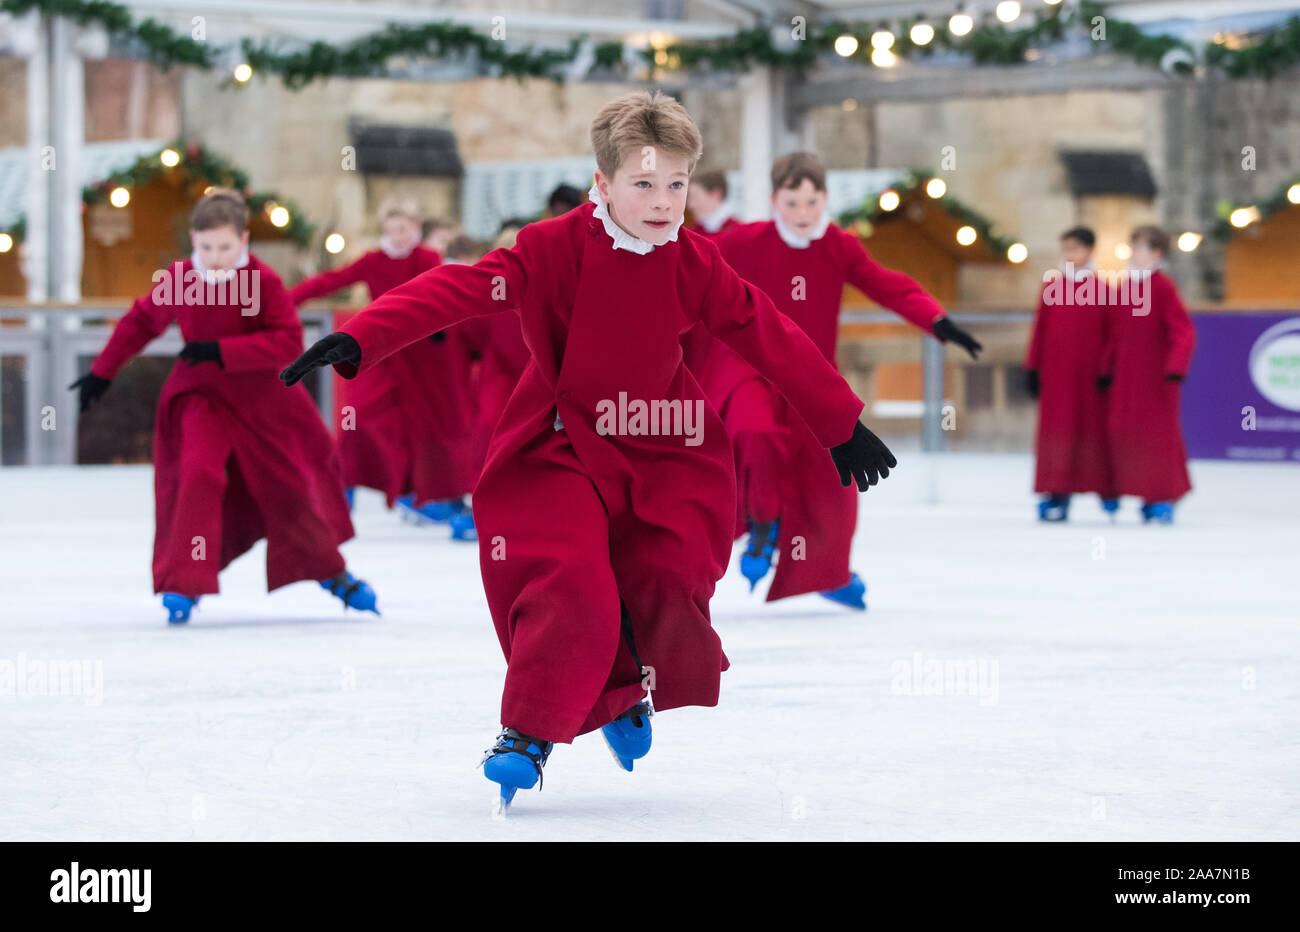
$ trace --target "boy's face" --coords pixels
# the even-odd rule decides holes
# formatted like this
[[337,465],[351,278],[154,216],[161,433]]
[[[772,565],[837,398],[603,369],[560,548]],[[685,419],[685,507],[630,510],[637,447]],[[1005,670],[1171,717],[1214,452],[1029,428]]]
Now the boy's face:
[[216,271],[226,271],[234,269],[239,258],[249,241],[249,234],[247,230],[237,231],[232,224],[202,231],[190,230],[190,236],[192,245],[203,268]]
[[420,227],[413,219],[400,215],[391,215],[382,222],[382,234],[391,244],[394,250],[401,253],[408,252],[416,246],[420,237]]
[[1143,239],[1135,238],[1130,241],[1131,250],[1130,267],[1134,269],[1152,269],[1163,258],[1163,254],[1153,248]]
[[771,199],[773,207],[783,224],[801,236],[810,235],[824,211],[827,201],[827,191],[816,189],[811,180],[805,178],[798,187],[788,187],[779,189],[772,194]]
[[426,247],[435,251],[441,255],[445,253],[447,247],[454,235],[454,231],[450,228],[439,228],[430,233],[425,242]]
[[1066,263],[1072,264],[1076,269],[1082,268],[1092,259],[1093,249],[1078,240],[1071,238],[1063,238],[1061,242],[1061,252],[1062,260]]
[[694,185],[689,188],[687,204],[691,212],[697,219],[712,214],[722,206],[724,199],[723,192],[711,190],[700,185]]
[[628,233],[654,245],[667,243],[669,233],[684,216],[689,178],[689,159],[683,155],[675,155],[656,150],[643,155],[639,148],[628,152],[613,177],[606,177],[597,169],[595,178],[599,193],[609,206],[610,215],[616,224]]

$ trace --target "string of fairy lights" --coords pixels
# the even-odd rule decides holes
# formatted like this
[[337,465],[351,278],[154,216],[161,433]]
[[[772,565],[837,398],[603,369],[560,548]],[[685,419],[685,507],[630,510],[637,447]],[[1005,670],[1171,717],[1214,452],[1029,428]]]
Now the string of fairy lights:
[[[811,27],[805,41],[791,44],[778,28],[739,30],[735,36],[704,43],[679,43],[662,34],[603,43],[589,49],[596,67],[622,68],[639,59],[659,78],[664,70],[725,70],[765,64],[775,67],[805,67],[823,52],[889,69],[901,58],[930,54],[941,49],[970,55],[977,64],[1014,64],[1037,60],[1041,47],[1066,37],[1068,31],[1086,29],[1105,9],[1097,0],[1040,0],[1029,24],[1022,21],[1028,12],[1018,0],[1001,0],[993,6],[991,22],[987,3],[969,7],[960,2],[949,17],[877,24],[830,22]],[[339,48],[319,41],[299,53],[242,39],[241,55],[227,73],[233,86],[247,86],[257,71],[279,75],[291,89],[331,75],[372,73],[394,55],[432,55],[434,59],[472,52],[510,77],[543,76],[563,82],[566,67],[583,54],[576,40],[567,51],[523,49],[508,54],[473,28],[444,22],[413,25],[388,24],[384,30]],[[0,9],[17,15],[34,10],[101,25],[111,33],[140,44],[161,67],[179,64],[211,70],[230,59],[210,43],[199,43],[153,20],[135,23],[128,9],[109,0],[0,0]],[[1299,16],[1246,42],[1240,35],[1218,35],[1200,51],[1199,61],[1218,66],[1231,77],[1270,75],[1300,62],[1300,20]],[[1108,48],[1181,75],[1199,68],[1197,50],[1172,36],[1146,35],[1134,25],[1109,17]],[[914,171],[900,188],[907,193],[918,186],[962,221],[955,234],[958,245],[971,247],[981,240],[1016,265],[1029,258],[1026,245],[997,237],[987,219],[948,196],[944,179]],[[116,209],[130,204],[132,185],[146,181],[156,169],[181,166],[182,152],[170,147],[85,192],[85,203],[107,202]],[[1210,234],[1222,240],[1286,205],[1300,205],[1299,179],[1266,203],[1236,206],[1221,202]],[[294,208],[247,189],[251,208],[302,246],[310,239],[310,227]],[[899,209],[900,191],[891,188],[841,220],[869,236],[872,222]],[[228,170],[208,151],[188,152],[192,169],[216,171],[214,177],[239,176],[239,188],[248,188],[242,172]],[[9,252],[24,235],[23,219],[0,233],[0,253]],[[1195,252],[1205,235],[1188,229],[1175,238],[1181,252]],[[333,255],[343,251],[347,243],[336,231],[325,237],[324,248]],[[1116,258],[1127,259],[1120,245]]]

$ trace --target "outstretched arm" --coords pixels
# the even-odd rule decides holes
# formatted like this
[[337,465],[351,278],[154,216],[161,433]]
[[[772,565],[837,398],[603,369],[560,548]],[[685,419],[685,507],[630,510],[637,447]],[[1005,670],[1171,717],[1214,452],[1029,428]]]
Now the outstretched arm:
[[954,342],[963,347],[974,359],[983,347],[975,338],[950,320],[939,303],[912,278],[901,272],[888,269],[876,262],[852,233],[840,229],[841,243],[846,259],[846,280],[873,301],[892,311],[943,342]]
[[[159,303],[152,292],[135,300],[128,311],[118,322],[108,342],[91,365],[91,372],[97,376],[111,380],[129,360],[158,336],[176,319],[176,308],[169,303]],[[177,262],[164,273],[168,276],[181,274],[181,266]],[[154,290],[165,293],[170,290],[169,279]]]
[[289,300],[295,307],[313,298],[329,294],[363,280],[370,260],[370,254],[366,253],[351,263],[341,268],[327,271],[308,278],[297,284],[289,293]]
[[517,307],[526,283],[524,255],[519,244],[513,249],[496,249],[474,265],[440,265],[385,293],[352,319],[341,330],[320,340],[280,375],[287,384],[293,384],[313,368],[332,364],[343,378],[352,378],[408,345],[470,317],[494,313]]
[[722,259],[715,249],[711,250],[712,266],[709,287],[701,306],[700,321],[719,339],[728,344],[765,376],[798,412],[820,442],[831,449],[843,485],[856,478],[860,491],[875,483],[897,462],[887,448],[857,420],[865,406],[802,329],[779,311],[764,292],[744,280]]

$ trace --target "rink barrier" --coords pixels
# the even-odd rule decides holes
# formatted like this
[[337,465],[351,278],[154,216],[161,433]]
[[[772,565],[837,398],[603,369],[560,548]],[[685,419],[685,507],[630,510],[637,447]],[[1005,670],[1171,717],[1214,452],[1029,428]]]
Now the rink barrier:
[[[0,356],[20,356],[25,362],[23,417],[23,456],[17,457],[9,450],[2,461],[30,465],[72,465],[76,463],[78,415],[75,394],[65,388],[88,370],[88,359],[100,353],[124,309],[122,302],[65,304],[53,302],[37,305],[17,301],[0,304]],[[922,450],[937,452],[944,448],[942,420],[945,347],[936,340],[919,336],[924,398],[921,403]],[[1028,324],[1034,315],[1023,310],[991,310],[949,312],[954,321],[964,324]],[[300,311],[306,346],[331,331],[334,308]],[[148,356],[176,356],[183,344],[176,326],[171,326],[140,354]],[[841,314],[841,324],[898,324],[900,318],[888,311],[847,311]],[[320,378],[315,401],[327,423],[333,421],[333,378]],[[52,405],[56,413],[56,430],[42,429],[43,409]]]
[[[89,361],[102,350],[112,332],[116,320],[122,317],[126,309],[122,300],[107,304],[59,304],[54,302],[38,305],[20,303],[0,304],[0,357],[18,356],[25,360],[23,412],[23,457],[14,457],[11,451],[0,450],[0,462],[29,465],[75,465],[79,416],[76,392],[66,388],[89,369]],[[331,331],[332,311],[299,311],[303,327],[305,345],[309,345]],[[175,357],[184,344],[174,324],[145,348],[140,356]],[[333,418],[333,378],[319,378],[316,403],[327,423]],[[53,408],[56,429],[42,429],[45,409]]]

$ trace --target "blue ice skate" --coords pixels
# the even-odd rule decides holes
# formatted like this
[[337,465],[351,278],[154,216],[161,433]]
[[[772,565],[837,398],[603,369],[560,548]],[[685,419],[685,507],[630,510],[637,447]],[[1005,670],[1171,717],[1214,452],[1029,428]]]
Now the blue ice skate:
[[1050,495],[1045,497],[1038,504],[1039,521],[1048,522],[1063,522],[1067,520],[1070,501],[1070,495]]
[[451,530],[451,539],[455,541],[463,541],[472,542],[477,540],[476,526],[471,508],[462,501],[454,501],[452,508],[452,512],[448,520]]
[[353,511],[355,506],[355,486],[345,488],[345,494],[349,512]]
[[543,768],[554,746],[554,742],[549,742],[526,735],[512,728],[506,727],[497,737],[495,745],[486,752],[482,762],[484,773],[488,779],[500,785],[500,809],[508,807],[519,789],[529,789],[536,785],[540,786]]
[[379,615],[376,594],[370,585],[362,580],[356,579],[349,571],[345,570],[333,578],[320,581],[320,585],[343,602],[345,606],[362,611],[369,611]]
[[839,604],[858,610],[866,610],[866,605],[864,599],[866,585],[856,573],[852,573],[849,582],[842,586],[835,589],[821,591],[819,594],[828,599]]
[[196,606],[200,596],[192,598],[176,593],[169,592],[163,593],[162,600],[163,606],[169,613],[168,624],[183,624],[189,621],[192,609]]
[[1141,507],[1141,512],[1144,523],[1153,523],[1169,525],[1173,523],[1173,504],[1169,502],[1146,502]]
[[739,567],[741,573],[750,583],[750,592],[753,592],[757,584],[771,569],[772,561],[779,539],[779,520],[769,523],[749,521],[750,535],[745,552],[741,555]]
[[419,515],[428,522],[440,523],[448,521],[454,511],[454,503],[450,500],[437,500],[423,503],[417,510]]
[[654,714],[648,702],[639,702],[616,718],[615,720],[601,728],[601,732],[612,754],[622,769],[629,772],[633,772],[633,762],[645,756],[651,750],[652,732],[650,717]]
[[395,504],[402,522],[409,522],[420,523],[421,517],[415,506],[413,494],[408,494],[397,497]]
[[1119,508],[1119,498],[1102,498],[1101,503],[1103,510],[1110,518],[1113,523],[1116,519]]

